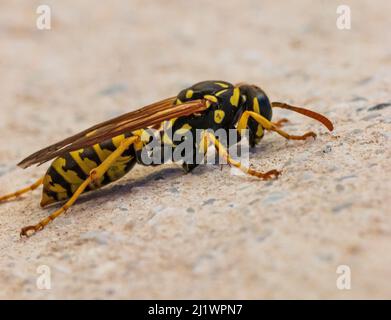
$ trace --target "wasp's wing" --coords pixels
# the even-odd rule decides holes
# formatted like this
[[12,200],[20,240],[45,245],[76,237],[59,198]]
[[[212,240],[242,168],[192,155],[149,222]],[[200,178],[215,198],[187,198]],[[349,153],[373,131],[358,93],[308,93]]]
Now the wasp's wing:
[[174,118],[190,115],[194,113],[200,112],[206,109],[206,105],[204,100],[196,100],[177,105],[174,104],[176,98],[172,97],[152,104],[96,125],[89,128],[81,132],[56,143],[40,150],[27,157],[17,165],[23,168],[26,168],[34,164],[40,164],[69,152],[88,147],[108,139],[124,133],[157,125],[164,121]]

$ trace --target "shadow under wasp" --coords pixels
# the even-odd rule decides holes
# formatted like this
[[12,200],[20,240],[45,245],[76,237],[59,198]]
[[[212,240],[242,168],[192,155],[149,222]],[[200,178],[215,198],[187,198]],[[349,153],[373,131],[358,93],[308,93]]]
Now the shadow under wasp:
[[[35,225],[25,227],[21,229],[20,236],[29,236],[40,230],[72,206],[82,193],[99,188],[123,177],[136,163],[143,164],[140,154],[148,142],[141,138],[145,130],[152,128],[159,128],[163,146],[175,149],[175,145],[168,139],[164,139],[164,129],[167,123],[173,132],[185,129],[193,133],[197,130],[204,129],[206,143],[213,145],[229,164],[250,175],[266,180],[278,177],[281,172],[274,169],[264,173],[245,166],[240,162],[232,158],[226,148],[212,132],[221,129],[236,129],[239,133],[247,129],[249,133],[249,144],[253,147],[262,139],[265,130],[273,131],[290,140],[304,140],[309,137],[316,137],[315,132],[308,132],[302,135],[292,135],[280,129],[286,118],[276,122],[271,121],[273,108],[282,108],[297,112],[317,120],[332,131],[333,125],[330,120],[318,113],[302,108],[279,102],[271,102],[263,90],[256,86],[242,83],[236,85],[223,81],[203,81],[181,91],[177,96],[168,98],[93,126],[81,132],[40,150],[21,161],[18,166],[25,168],[35,164],[40,165],[50,160],[54,159],[45,175],[30,186],[0,197],[0,202],[14,198],[43,185],[42,197],[40,205],[44,207],[57,201],[67,201],[60,208]],[[198,164],[185,162],[182,167],[188,172],[194,169]]]

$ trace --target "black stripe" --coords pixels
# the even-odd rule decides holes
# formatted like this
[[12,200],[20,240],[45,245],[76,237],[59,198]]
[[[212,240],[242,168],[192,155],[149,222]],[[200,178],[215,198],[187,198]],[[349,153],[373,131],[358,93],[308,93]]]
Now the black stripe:
[[60,201],[57,196],[57,193],[53,191],[47,189],[46,188],[43,192],[48,196],[53,198],[54,199],[58,201]]
[[68,197],[71,197],[73,194],[71,189],[71,185],[52,167],[50,167],[47,172],[47,174],[51,177],[52,181],[49,183],[53,186],[55,185],[53,184],[58,184],[61,186],[66,190]]
[[80,167],[78,164],[69,153],[64,156],[66,163],[63,167],[65,171],[71,170],[75,172],[77,172],[76,173],[80,179],[85,180],[88,176]]
[[[110,151],[112,152],[116,150],[118,148],[114,145],[113,140],[114,139],[108,139],[100,143],[99,144],[101,148],[101,149],[105,149]],[[123,134],[125,139],[130,137],[134,135],[130,132],[128,132]]]
[[108,174],[108,172],[107,170],[104,174],[102,184],[101,182],[102,186],[105,185],[109,184],[110,183],[114,181],[112,180],[111,179]]
[[89,148],[85,148],[83,151],[80,155],[80,156],[83,160],[86,158],[90,160],[95,162],[98,167],[101,163],[99,157],[93,148],[94,147],[87,147]]
[[117,148],[114,144],[112,140],[113,139],[108,139],[101,143],[99,143],[99,147],[100,146],[102,150],[104,149],[108,150],[112,152],[116,150]]

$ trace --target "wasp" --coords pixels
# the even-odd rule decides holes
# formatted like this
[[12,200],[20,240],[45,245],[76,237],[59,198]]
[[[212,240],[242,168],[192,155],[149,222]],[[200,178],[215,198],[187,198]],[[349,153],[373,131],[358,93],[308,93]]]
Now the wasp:
[[[35,225],[27,226],[21,229],[20,236],[29,236],[40,230],[70,208],[83,193],[97,189],[121,178],[131,170],[136,163],[145,164],[139,155],[149,142],[141,138],[147,128],[157,128],[163,138],[162,144],[171,148],[177,147],[169,139],[165,139],[164,128],[168,125],[173,132],[186,130],[194,134],[197,129],[207,130],[205,136],[208,144],[213,146],[226,160],[228,164],[236,167],[250,175],[266,180],[278,177],[281,172],[275,169],[265,172],[258,171],[246,166],[231,157],[227,149],[212,132],[219,129],[227,130],[234,129],[239,131],[248,130],[249,143],[252,148],[263,138],[265,130],[273,131],[289,140],[304,140],[309,137],[316,137],[315,132],[308,132],[302,135],[291,135],[280,128],[286,119],[275,122],[271,122],[273,108],[282,108],[297,112],[319,121],[330,131],[334,130],[332,122],[324,116],[313,111],[279,102],[271,102],[265,92],[257,86],[244,83],[234,85],[225,81],[203,81],[183,90],[176,96],[165,99],[101,123],[38,151],[27,157],[18,164],[22,169],[34,165],[40,165],[48,161],[53,160],[46,173],[32,185],[1,197],[0,202],[15,198],[35,189],[42,185],[41,208],[56,202],[65,202],[60,208]],[[183,168],[187,173],[197,167],[197,163],[183,163]]]

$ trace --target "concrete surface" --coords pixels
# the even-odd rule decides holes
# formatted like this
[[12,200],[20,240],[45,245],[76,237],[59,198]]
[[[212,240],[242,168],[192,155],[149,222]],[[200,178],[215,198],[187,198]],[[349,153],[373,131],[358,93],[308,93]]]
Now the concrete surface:
[[[319,133],[316,141],[289,142],[270,132],[252,154],[250,161],[258,170],[283,169],[283,174],[277,181],[263,182],[251,177],[232,176],[228,168],[203,167],[186,176],[176,165],[152,168],[137,167],[124,178],[110,187],[85,197],[64,216],[30,239],[19,239],[19,228],[39,221],[55,208],[40,210],[39,191],[0,205],[0,297],[13,299],[100,298],[391,298],[390,132],[391,122],[391,67],[389,1],[343,1],[351,7],[352,30],[339,30],[336,26],[338,1],[206,1],[166,1],[162,3],[143,1],[112,1],[106,4],[93,1],[44,1],[52,8],[52,30],[42,32],[35,27],[37,1],[6,1],[0,3],[0,194],[10,192],[38,178],[48,166],[19,170],[15,164],[32,152],[95,123],[176,93],[188,85],[205,79],[220,79],[234,82],[245,81],[260,85],[272,99],[305,106],[326,114],[336,125],[331,135],[315,121],[288,112],[276,111],[276,119],[287,116],[292,120],[285,130],[297,133],[313,130]],[[336,285],[339,265],[349,266],[351,273],[351,290],[339,290]],[[36,284],[42,264],[50,268],[51,290],[40,290]]]

